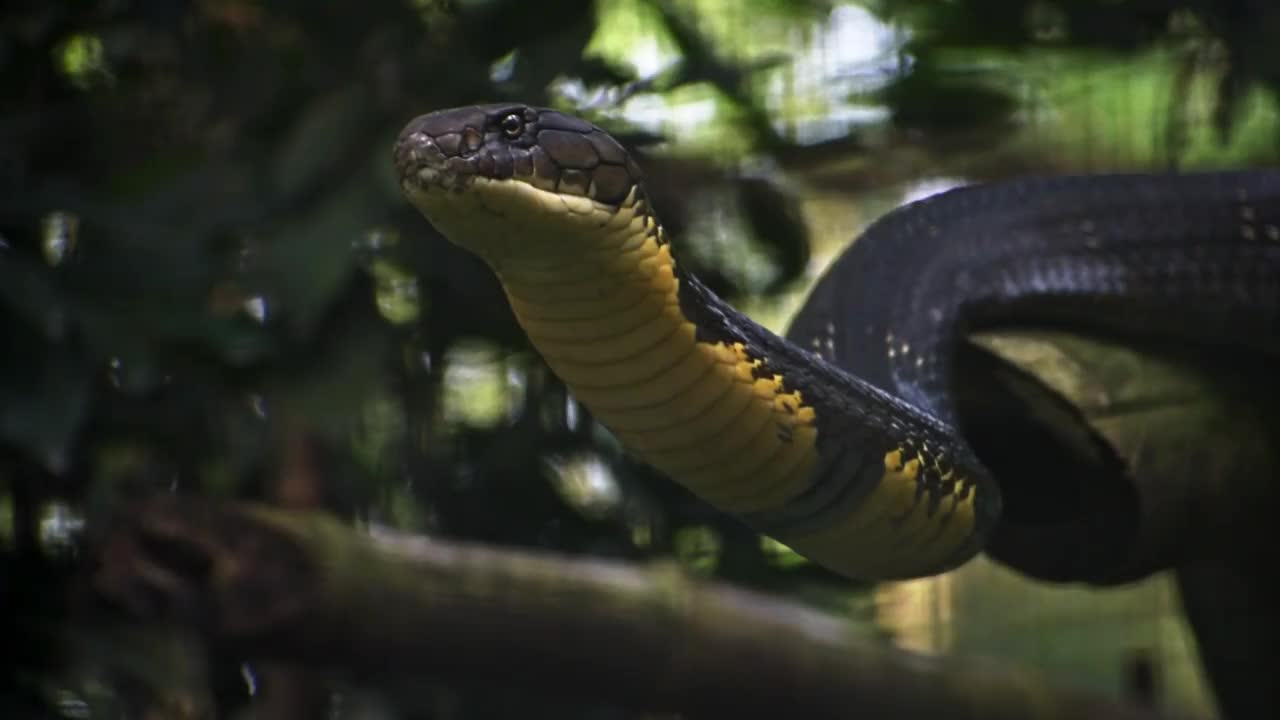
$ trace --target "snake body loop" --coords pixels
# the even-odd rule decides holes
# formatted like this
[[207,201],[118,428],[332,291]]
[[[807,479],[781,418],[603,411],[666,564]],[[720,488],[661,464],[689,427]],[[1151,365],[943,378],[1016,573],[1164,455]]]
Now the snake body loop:
[[857,578],[907,578],[945,571],[976,555],[1002,516],[999,485],[955,429],[949,392],[951,357],[966,332],[1011,323],[1065,323],[1070,326],[1154,333],[1263,352],[1280,351],[1280,171],[1033,179],[960,189],[896,210],[869,228],[820,280],[784,340],[721,301],[678,263],[645,193],[641,171],[617,141],[593,125],[551,110],[506,103],[427,113],[406,125],[395,147],[395,161],[405,195],[448,239],[482,257],[497,272],[516,317],[553,371],[629,449],[701,497],[832,570]]

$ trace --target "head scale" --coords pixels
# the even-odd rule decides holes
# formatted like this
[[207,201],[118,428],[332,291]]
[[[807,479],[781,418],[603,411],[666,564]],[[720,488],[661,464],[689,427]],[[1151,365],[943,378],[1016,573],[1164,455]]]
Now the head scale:
[[592,124],[549,109],[513,104],[495,104],[443,110],[416,117],[402,130],[393,152],[401,186],[408,199],[452,241],[467,247],[494,263],[524,254],[556,252],[554,243],[538,246],[535,240],[560,238],[561,250],[572,251],[573,236],[587,236],[613,213],[636,204],[641,182],[640,169],[616,140]]

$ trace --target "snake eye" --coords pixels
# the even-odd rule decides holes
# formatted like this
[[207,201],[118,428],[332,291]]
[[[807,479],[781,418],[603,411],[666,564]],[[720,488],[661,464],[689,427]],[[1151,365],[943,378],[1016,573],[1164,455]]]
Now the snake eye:
[[513,139],[519,137],[522,133],[524,129],[524,120],[520,115],[513,113],[504,117],[500,124],[500,128],[505,136]]

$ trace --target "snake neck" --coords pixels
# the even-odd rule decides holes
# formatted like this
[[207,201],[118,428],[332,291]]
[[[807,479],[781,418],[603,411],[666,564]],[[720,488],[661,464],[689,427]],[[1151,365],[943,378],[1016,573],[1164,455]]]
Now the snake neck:
[[660,226],[643,219],[604,236],[597,247],[544,267],[508,265],[498,272],[512,309],[537,350],[578,399],[629,448],[658,469],[719,508],[745,514],[779,504],[803,490],[816,462],[814,412],[799,394],[784,387],[781,377],[764,372],[742,343],[709,339],[705,330],[681,306],[681,287],[693,281],[677,267]]
[[816,562],[853,577],[908,576],[940,571],[974,554],[980,512],[970,483],[938,449],[946,446],[946,428],[930,426],[927,417],[905,427],[899,419],[918,416],[913,409],[766,330],[729,306],[676,264],[660,225],[638,209],[597,232],[593,244],[574,238],[560,245],[574,250],[527,264],[509,256],[496,270],[515,315],[538,352],[572,392],[633,453],[714,506],[779,539]]

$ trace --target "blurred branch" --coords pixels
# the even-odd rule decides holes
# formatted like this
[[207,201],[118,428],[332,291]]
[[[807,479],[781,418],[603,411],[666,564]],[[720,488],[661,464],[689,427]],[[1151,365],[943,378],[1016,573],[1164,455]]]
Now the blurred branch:
[[652,5],[659,15],[671,39],[679,50],[681,61],[673,77],[665,81],[672,87],[700,82],[709,83],[740,110],[760,149],[775,152],[789,146],[774,128],[769,114],[750,94],[747,81],[754,74],[786,62],[782,57],[765,58],[752,61],[735,61],[725,58],[719,48],[699,29],[696,17],[668,0],[653,0]]
[[139,617],[175,616],[208,633],[217,644],[248,656],[360,670],[423,673],[461,684],[485,683],[495,676],[552,695],[592,695],[639,708],[732,716],[971,718],[1087,718],[1108,720],[1167,717],[1095,697],[1055,689],[1034,674],[979,663],[909,654],[858,638],[847,621],[751,593],[696,581],[666,567],[631,568],[615,564],[377,533],[372,539],[324,515],[163,499],[133,508],[106,534],[94,583],[97,591]]

